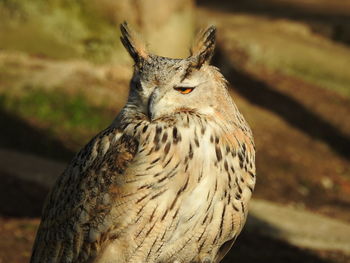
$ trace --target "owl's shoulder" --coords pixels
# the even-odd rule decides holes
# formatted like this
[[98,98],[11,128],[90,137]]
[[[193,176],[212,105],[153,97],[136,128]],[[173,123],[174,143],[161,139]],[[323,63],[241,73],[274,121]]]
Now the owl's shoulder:
[[137,138],[123,131],[122,127],[118,126],[111,126],[96,136],[75,156],[66,169],[58,179],[55,185],[51,191],[45,203],[41,223],[38,232],[33,250],[32,262],[42,262],[48,259],[56,259],[51,262],[60,262],[64,259],[68,262],[76,262],[73,260],[81,260],[83,256],[88,258],[99,249],[100,240],[107,230],[97,230],[99,220],[109,214],[112,207],[108,192],[111,185],[116,184],[125,171],[137,152],[138,146],[138,142]]

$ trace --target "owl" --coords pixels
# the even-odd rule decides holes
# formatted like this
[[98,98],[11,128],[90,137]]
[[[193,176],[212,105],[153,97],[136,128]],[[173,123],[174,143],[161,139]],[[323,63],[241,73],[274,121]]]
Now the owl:
[[185,263],[194,262],[203,263],[220,262],[237,238],[246,220],[249,201],[255,185],[255,149],[251,130],[228,93],[226,81],[217,68],[209,64],[214,51],[216,29],[212,26],[200,32],[191,50],[191,55],[184,59],[175,59],[158,56],[150,53],[141,39],[124,22],[121,26],[121,41],[134,61],[134,71],[130,84],[129,96],[126,104],[110,126],[95,137],[77,154],[57,181],[45,203],[30,262],[61,263],[86,262],[95,263],[170,262]]

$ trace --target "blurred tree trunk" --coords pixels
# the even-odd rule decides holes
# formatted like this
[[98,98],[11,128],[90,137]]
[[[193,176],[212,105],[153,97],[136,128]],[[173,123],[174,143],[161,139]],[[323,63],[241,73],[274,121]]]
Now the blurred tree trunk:
[[158,55],[173,57],[185,57],[189,55],[189,49],[193,35],[194,29],[194,0],[99,0],[99,7],[103,6],[105,15],[107,14],[114,23],[119,23],[125,20],[134,28],[139,31],[149,45],[149,50]]
[[194,28],[193,9],[193,1],[189,0],[173,0],[169,1],[159,0],[147,0],[149,1],[136,0],[135,2],[139,7],[139,24],[142,30],[146,33],[147,39],[151,44],[152,52],[153,50],[160,55],[175,57],[183,57],[188,55],[189,46],[192,38]]

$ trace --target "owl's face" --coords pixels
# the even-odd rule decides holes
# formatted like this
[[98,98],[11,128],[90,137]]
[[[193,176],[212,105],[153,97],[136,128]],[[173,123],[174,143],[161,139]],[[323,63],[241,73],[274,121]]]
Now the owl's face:
[[203,33],[197,44],[197,51],[193,52],[192,56],[185,59],[172,59],[149,54],[141,47],[135,46],[136,41],[130,38],[130,31],[124,31],[129,29],[122,25],[123,43],[135,61],[134,72],[131,82],[129,99],[128,103],[131,104],[141,112],[148,116],[150,120],[173,114],[180,111],[189,110],[204,114],[212,114],[220,103],[217,98],[224,96],[223,91],[225,89],[222,76],[215,68],[209,65],[209,61],[213,54],[215,41],[215,29],[212,27]]
[[218,90],[221,86],[215,83],[216,78],[212,76],[218,74],[214,68],[208,65],[204,65],[199,69],[193,68],[192,62],[188,59],[178,60],[152,56],[149,63],[144,65],[142,69],[135,68],[134,76],[131,82],[131,95],[135,98],[140,110],[149,116],[151,120],[184,110],[192,110],[204,114],[209,114],[213,112],[216,99],[219,91]]

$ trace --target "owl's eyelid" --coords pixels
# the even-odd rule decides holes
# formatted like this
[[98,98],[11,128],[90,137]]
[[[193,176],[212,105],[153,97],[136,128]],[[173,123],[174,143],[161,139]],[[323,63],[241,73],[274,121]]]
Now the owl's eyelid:
[[196,88],[196,86],[190,86],[182,85],[178,85],[180,86],[176,86],[172,87],[176,90],[179,89],[192,89],[192,90]]
[[193,88],[193,89],[202,85],[208,82],[206,79],[205,81],[203,81],[198,83],[198,81],[195,85],[188,83],[189,84],[184,83],[178,84],[180,85],[173,87],[176,88],[180,87],[187,88]]

